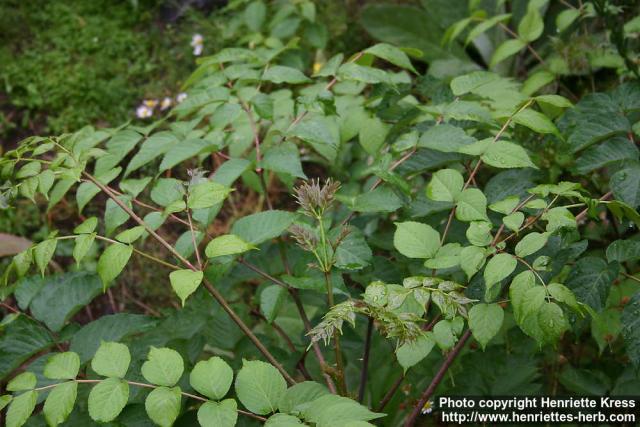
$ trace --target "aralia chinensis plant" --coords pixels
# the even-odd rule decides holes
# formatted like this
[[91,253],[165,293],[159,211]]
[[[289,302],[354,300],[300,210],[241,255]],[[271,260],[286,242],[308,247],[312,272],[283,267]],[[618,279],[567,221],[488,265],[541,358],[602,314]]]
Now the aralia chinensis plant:
[[[187,97],[158,122],[107,129],[84,128],[65,135],[28,138],[0,158],[1,203],[9,208],[27,200],[48,212],[51,228],[32,246],[14,256],[2,275],[5,315],[0,340],[0,374],[7,385],[0,399],[8,426],[108,423],[135,424],[144,416],[157,425],[357,427],[371,425],[416,425],[436,394],[499,395],[594,391],[633,395],[639,380],[632,366],[600,367],[599,356],[609,351],[618,360],[640,362],[637,279],[640,163],[637,146],[640,90],[621,48],[616,55],[621,85],[578,98],[565,85],[572,72],[553,49],[562,41],[544,35],[543,13],[557,14],[563,32],[575,22],[601,19],[590,5],[557,12],[542,1],[529,2],[513,31],[509,26],[511,15],[491,16],[472,1],[471,16],[452,24],[443,41],[454,44],[466,34],[468,44],[503,26],[509,39],[496,47],[485,71],[469,64],[454,72],[445,60],[424,71],[425,52],[382,42],[349,55],[327,55],[326,29],[312,2],[231,2],[229,28],[240,33],[228,47],[202,59],[184,85]],[[145,286],[168,297],[161,306],[150,306],[134,296]],[[107,313],[94,319],[90,306],[107,300]],[[526,67],[527,79],[511,77],[509,64]],[[523,375],[503,377],[509,369]],[[375,7],[363,15],[372,20]]]

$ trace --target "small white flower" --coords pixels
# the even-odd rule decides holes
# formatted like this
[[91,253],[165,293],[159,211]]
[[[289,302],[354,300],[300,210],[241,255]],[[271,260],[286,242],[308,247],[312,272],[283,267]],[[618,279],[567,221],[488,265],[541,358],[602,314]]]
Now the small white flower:
[[164,97],[160,104],[160,109],[163,111],[171,107],[172,103],[173,103],[172,99],[169,97]]
[[183,102],[187,97],[187,94],[183,92],[181,93],[179,93],[176,97],[176,102],[179,103]]
[[145,99],[147,100],[143,100],[142,104],[152,110],[158,105],[158,100],[154,99]]
[[196,44],[193,48],[193,55],[196,56],[200,56],[202,53],[203,49],[203,45],[201,44],[197,45]]
[[153,109],[145,105],[140,105],[136,110],[136,116],[141,119],[150,118],[153,114]]
[[202,35],[197,33],[192,36],[191,44],[192,47],[195,47],[197,45],[202,45],[204,40]]
[[427,401],[423,407],[421,411],[424,414],[428,414],[432,412],[433,410],[433,401]]

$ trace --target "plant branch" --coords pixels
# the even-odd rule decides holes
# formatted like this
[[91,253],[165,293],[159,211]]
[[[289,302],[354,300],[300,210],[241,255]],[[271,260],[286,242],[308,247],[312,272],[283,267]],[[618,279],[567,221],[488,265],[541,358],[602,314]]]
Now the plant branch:
[[365,341],[364,346],[364,351],[362,360],[363,366],[361,372],[361,376],[358,396],[358,400],[361,404],[364,398],[364,397],[368,375],[368,369],[371,346],[373,326],[374,325],[373,318],[369,317],[368,321]]

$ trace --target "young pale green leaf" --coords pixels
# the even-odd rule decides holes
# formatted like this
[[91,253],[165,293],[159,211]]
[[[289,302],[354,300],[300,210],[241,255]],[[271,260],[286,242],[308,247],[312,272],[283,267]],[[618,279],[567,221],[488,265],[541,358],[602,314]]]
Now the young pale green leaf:
[[499,253],[490,259],[485,268],[484,273],[485,285],[488,290],[511,274],[515,269],[517,265],[517,259],[510,254],[506,253]]
[[543,233],[533,232],[528,234],[523,238],[519,241],[515,248],[515,254],[520,257],[525,257],[534,253],[542,249],[547,242],[550,233]]
[[515,276],[510,285],[509,291],[509,295],[513,309],[516,321],[520,322],[522,319],[522,314],[525,312],[524,307],[527,302],[524,297],[527,291],[535,286],[536,279],[534,274],[531,270],[526,270]]
[[270,285],[262,290],[260,297],[260,310],[269,324],[274,321],[278,314],[287,294],[286,289],[278,285]]
[[245,216],[234,223],[231,229],[232,233],[245,241],[254,245],[257,245],[279,236],[292,224],[295,219],[296,215],[290,212],[274,210],[272,210]]
[[518,232],[523,223],[526,216],[521,212],[514,212],[514,213],[507,215],[503,218],[503,222],[507,228],[513,231]]
[[459,265],[459,256],[461,249],[460,243],[449,243],[440,247],[437,252],[434,258],[427,260],[424,265],[428,268],[435,269],[444,269],[451,268],[455,267]]
[[581,13],[580,9],[574,8],[570,8],[562,11],[556,16],[556,28],[558,32],[562,32],[570,26],[575,20],[579,18]]
[[37,377],[31,372],[27,371],[21,373],[16,376],[7,384],[6,389],[8,391],[13,391],[11,392],[19,391],[30,390],[34,389],[37,383]]
[[462,191],[456,198],[456,210],[455,214],[457,219],[464,222],[477,221],[489,221],[486,212],[487,201],[485,196],[482,191],[476,188],[469,188]]
[[199,361],[195,366],[190,374],[190,384],[195,390],[207,397],[216,400],[221,400],[228,392],[233,380],[233,369],[221,358],[216,356],[204,361]]
[[477,273],[481,269],[485,262],[486,257],[485,250],[480,247],[476,246],[470,246],[462,249],[459,257],[460,265],[463,270],[469,279]]
[[144,226],[139,225],[121,232],[115,236],[115,239],[123,243],[128,244],[132,244],[141,237],[142,237],[146,230]]
[[149,418],[161,427],[171,427],[179,415],[181,406],[181,391],[179,387],[167,388],[169,387],[158,387],[151,391],[148,395],[145,401],[145,409]]
[[132,246],[119,243],[114,243],[107,247],[98,260],[97,271],[102,281],[105,288],[111,282],[120,274],[128,262],[133,252],[133,248]]
[[251,361],[243,360],[243,366],[237,375],[235,386],[236,393],[238,398],[247,409],[256,414],[263,415],[277,411],[278,403],[281,397],[287,389],[287,385],[285,380],[275,367],[267,363],[259,361]]
[[174,350],[167,348],[161,348],[151,347],[146,362],[143,363],[141,370],[143,375],[146,380],[153,384],[161,386],[171,387],[175,385],[183,374],[184,368],[184,363],[182,358],[179,353]]
[[417,73],[406,53],[394,46],[384,43],[379,43],[365,50],[364,52],[371,54],[387,61],[397,66],[411,71],[417,74]]
[[75,244],[74,249],[72,254],[77,264],[79,265],[81,261],[86,255],[91,248],[95,240],[96,233],[92,233],[90,234],[81,234],[75,238]]
[[466,232],[466,236],[469,241],[472,245],[482,247],[487,246],[491,243],[492,239],[491,232],[492,224],[486,221],[472,221],[469,226]]
[[537,168],[523,148],[516,144],[504,141],[496,141],[488,146],[486,151],[482,154],[481,159],[487,164],[499,168],[519,168],[528,167]]
[[169,275],[171,286],[174,291],[180,299],[183,307],[185,304],[186,300],[191,294],[195,292],[202,282],[204,275],[202,271],[195,271],[188,269],[172,271]]
[[236,424],[238,415],[237,408],[237,402],[233,399],[226,399],[220,402],[205,402],[198,410],[197,416],[200,426],[205,427],[234,427]]
[[7,411],[5,421],[7,427],[19,427],[23,426],[34,411],[37,401],[38,392],[34,391],[28,391],[12,399]]
[[255,246],[245,241],[241,238],[233,234],[220,236],[215,238],[208,243],[205,249],[205,253],[208,258],[212,258],[222,256],[240,254],[256,248]]
[[43,413],[46,421],[49,426],[56,426],[65,422],[73,410],[77,396],[77,383],[73,381],[70,381],[59,384],[51,390],[45,402],[43,409]]
[[566,304],[568,307],[577,312],[581,312],[580,307],[573,292],[570,289],[563,285],[558,283],[551,283],[547,286],[547,290],[552,297],[557,301]]
[[539,11],[535,8],[529,8],[529,10],[521,20],[518,26],[518,36],[524,41],[528,43],[535,41],[541,36],[544,29],[544,23]]
[[44,375],[46,378],[59,380],[68,379],[75,379],[78,373],[80,366],[80,359],[78,354],[74,352],[65,352],[63,353],[58,353],[49,358],[46,363],[44,369]]
[[428,332],[418,337],[415,341],[403,343],[396,351],[396,356],[405,373],[411,367],[417,364],[425,358],[430,353],[436,343],[432,337],[432,333]]
[[440,349],[444,351],[451,349],[456,343],[457,339],[452,328],[451,321],[444,319],[446,320],[440,320],[433,328],[433,338]]
[[54,254],[57,246],[57,239],[48,239],[36,245],[34,249],[34,256],[35,262],[41,273],[44,277],[45,268],[46,269]]
[[500,14],[487,19],[481,22],[472,29],[467,36],[465,42],[465,46],[472,42],[479,36],[499,23],[507,21],[511,18],[511,14]]
[[207,181],[195,185],[189,188],[187,199],[187,207],[191,209],[202,209],[209,208],[223,201],[232,190],[227,187],[214,182]]
[[262,81],[268,81],[279,84],[282,83],[298,84],[307,83],[311,81],[308,77],[305,76],[302,72],[295,68],[277,65],[273,65],[266,69],[262,76]]
[[537,111],[528,108],[518,112],[518,113],[513,116],[513,122],[527,127],[536,132],[544,134],[554,134],[560,136],[560,134],[554,123],[545,115]]
[[411,221],[396,223],[396,230],[394,236],[394,246],[401,254],[410,258],[432,258],[437,252],[440,246],[440,234],[429,225]]
[[519,196],[510,196],[502,200],[491,204],[489,207],[490,210],[507,215],[513,212],[519,204],[520,200]]
[[108,377],[124,378],[129,367],[131,359],[130,352],[127,346],[123,344],[115,342],[106,342],[102,341],[91,362],[91,367],[97,374]]
[[495,304],[477,304],[473,306],[469,312],[469,326],[475,339],[479,342],[483,349],[486,348],[487,343],[498,333],[502,325],[504,317],[504,312],[500,305],[493,303]]
[[372,155],[376,155],[383,146],[386,138],[389,131],[390,127],[376,116],[372,117],[368,117],[360,128],[359,135],[358,137],[360,145],[364,148],[366,152]]
[[427,197],[434,201],[453,202],[461,191],[464,185],[464,180],[460,172],[452,169],[442,169],[433,174],[431,180],[426,188],[426,193]]
[[526,43],[519,39],[509,39],[500,44],[493,54],[490,63],[490,67],[495,67],[499,63],[514,55],[524,48],[526,47]]
[[88,409],[90,417],[95,421],[105,423],[113,421],[121,412],[127,403],[129,396],[129,386],[127,382],[117,378],[107,378],[93,387],[89,393],[88,402]]
[[77,234],[87,234],[92,233],[94,232],[96,228],[98,223],[98,219],[95,217],[89,217],[74,229],[73,232]]

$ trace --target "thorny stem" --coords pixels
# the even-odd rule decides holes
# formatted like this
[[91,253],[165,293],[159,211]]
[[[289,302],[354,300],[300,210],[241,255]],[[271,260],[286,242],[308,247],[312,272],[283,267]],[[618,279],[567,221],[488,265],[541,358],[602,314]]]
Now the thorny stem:
[[414,426],[417,418],[424,406],[433,394],[453,362],[467,342],[471,335],[471,331],[467,330],[461,337],[457,344],[447,356],[447,357],[436,374],[432,381],[426,389],[405,422],[404,427],[410,427]]
[[198,265],[199,269],[202,270],[203,266],[197,242],[195,231],[192,220],[190,211],[188,208],[186,211],[187,213],[188,223],[192,239],[192,242]]
[[[297,383],[255,335],[251,330],[237,314],[218,290],[212,286],[208,280],[204,279],[203,284],[207,290],[222,307],[243,332],[252,342],[265,357],[283,376],[290,385]],[[131,209],[131,208],[124,203],[111,191],[87,172],[82,173],[93,182],[132,218],[139,224],[145,227],[148,233],[152,236],[182,262],[185,266],[194,271],[199,271],[192,263],[185,258]]]
[[[51,384],[33,389],[33,391],[42,391],[54,388],[61,384],[72,382],[83,384],[97,384],[103,382],[103,379],[74,379],[66,382]],[[159,387],[151,384],[127,380],[121,380],[132,386],[155,389]],[[238,413],[258,420],[263,422],[267,421],[267,419],[258,415],[237,408]],[[210,402],[210,400],[206,398],[193,394],[180,391],[180,395],[202,402]]]
[[[338,389],[341,395],[345,395],[347,390],[346,389],[346,385],[344,373],[344,365],[342,355],[339,332],[336,330],[334,333],[334,346],[336,361],[337,371]],[[330,273],[325,271],[324,273],[325,281],[328,292],[328,300],[330,308],[334,306],[333,293],[331,280]]]

